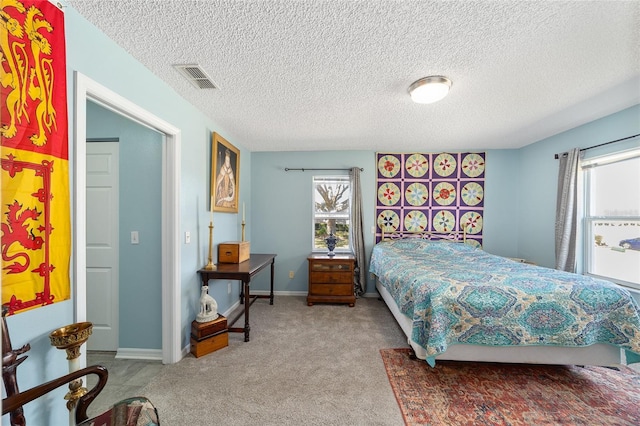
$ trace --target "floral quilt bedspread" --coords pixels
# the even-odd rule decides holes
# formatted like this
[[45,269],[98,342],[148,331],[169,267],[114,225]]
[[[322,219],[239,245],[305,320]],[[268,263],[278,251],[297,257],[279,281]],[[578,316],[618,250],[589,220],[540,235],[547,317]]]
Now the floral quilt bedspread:
[[406,239],[381,242],[374,247],[369,270],[391,294],[401,312],[413,319],[412,340],[426,349],[429,364],[434,365],[436,356],[455,343],[500,346],[525,345],[549,345],[578,347],[601,343],[611,344],[626,350],[628,363],[640,362],[640,308],[628,291],[610,282],[590,277],[522,263],[490,254],[466,244],[427,241],[418,239]]

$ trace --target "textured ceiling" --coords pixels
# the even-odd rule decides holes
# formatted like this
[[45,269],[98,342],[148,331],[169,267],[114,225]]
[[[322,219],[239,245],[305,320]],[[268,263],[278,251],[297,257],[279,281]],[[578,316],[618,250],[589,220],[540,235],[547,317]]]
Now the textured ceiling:
[[[223,136],[253,151],[322,150],[362,149],[369,150],[436,151],[450,149],[518,148],[640,102],[640,1],[436,1],[241,1],[151,1],[69,0],[65,1],[225,130]],[[445,75],[454,82],[449,96],[434,105],[413,104],[406,90],[413,81],[428,75]],[[199,63],[220,89],[204,90],[193,87],[172,65]]]

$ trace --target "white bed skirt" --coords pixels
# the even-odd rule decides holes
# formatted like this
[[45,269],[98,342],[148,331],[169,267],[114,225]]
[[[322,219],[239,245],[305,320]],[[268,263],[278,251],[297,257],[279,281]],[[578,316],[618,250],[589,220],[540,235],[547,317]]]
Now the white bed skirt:
[[[484,362],[543,364],[613,366],[621,364],[621,350],[611,345],[597,344],[586,347],[570,348],[550,346],[523,346],[497,347],[473,345],[457,344],[451,346],[443,353],[437,356],[435,360],[477,361]],[[401,312],[389,292],[381,285],[376,276],[376,288],[407,337],[408,343],[412,348],[419,359],[426,359],[426,350],[411,340],[412,320]]]

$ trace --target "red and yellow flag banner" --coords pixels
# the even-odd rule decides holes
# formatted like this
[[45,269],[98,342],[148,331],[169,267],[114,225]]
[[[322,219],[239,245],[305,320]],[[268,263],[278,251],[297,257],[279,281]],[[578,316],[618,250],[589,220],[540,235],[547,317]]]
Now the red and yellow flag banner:
[[0,92],[1,198],[2,304],[8,308],[11,314],[65,300],[70,298],[69,266],[71,243],[68,161],[68,131],[64,16],[61,10],[46,0],[2,0],[0,15]]

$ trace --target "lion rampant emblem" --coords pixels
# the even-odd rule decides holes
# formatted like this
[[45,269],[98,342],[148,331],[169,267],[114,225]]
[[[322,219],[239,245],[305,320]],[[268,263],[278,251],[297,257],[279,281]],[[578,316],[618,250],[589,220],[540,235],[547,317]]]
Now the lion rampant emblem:
[[7,223],[1,223],[2,235],[2,257],[4,262],[14,262],[3,268],[10,273],[20,273],[25,271],[29,267],[30,261],[30,257],[26,251],[19,251],[9,256],[9,249],[16,243],[25,250],[38,250],[44,245],[44,238],[34,235],[33,228],[29,229],[28,221],[37,219],[42,214],[35,209],[27,208],[23,210],[23,206],[15,200],[9,207],[7,213]]

